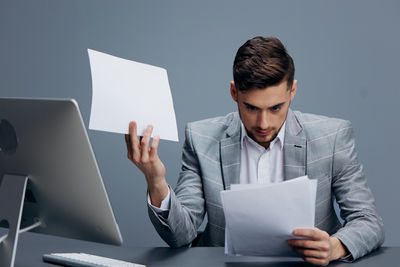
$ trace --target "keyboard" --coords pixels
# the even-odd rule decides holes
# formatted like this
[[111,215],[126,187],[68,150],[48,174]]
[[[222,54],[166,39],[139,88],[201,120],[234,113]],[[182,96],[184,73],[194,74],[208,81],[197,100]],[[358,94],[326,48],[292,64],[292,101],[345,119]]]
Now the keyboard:
[[53,253],[49,254],[43,254],[43,261],[51,263],[60,264],[65,266],[76,267],[145,267],[145,265],[138,264],[119,260],[93,255],[82,253]]

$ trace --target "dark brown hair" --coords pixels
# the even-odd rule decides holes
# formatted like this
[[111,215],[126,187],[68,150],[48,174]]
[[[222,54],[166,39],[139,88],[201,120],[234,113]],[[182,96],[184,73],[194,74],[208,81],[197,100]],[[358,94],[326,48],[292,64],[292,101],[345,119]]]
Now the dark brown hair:
[[295,69],[293,60],[286,50],[284,46],[278,38],[272,37],[265,37],[257,36],[245,42],[238,50],[234,60],[233,69],[233,77],[237,90],[244,91],[255,88],[261,89],[278,84],[286,79],[288,85],[288,89],[292,87]]

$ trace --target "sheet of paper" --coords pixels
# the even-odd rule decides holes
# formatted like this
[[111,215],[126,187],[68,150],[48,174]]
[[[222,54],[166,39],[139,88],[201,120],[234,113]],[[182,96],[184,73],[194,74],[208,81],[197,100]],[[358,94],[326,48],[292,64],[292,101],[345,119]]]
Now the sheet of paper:
[[105,131],[126,134],[128,133],[129,122],[133,120],[137,122],[138,132],[139,137],[143,134],[148,124],[154,125],[153,136],[158,135],[163,139],[174,141],[178,141],[178,133],[174,107],[166,70],[162,68],[124,59],[93,50],[88,49],[91,70],[93,94],[89,128],[95,130]]
[[317,181],[308,179],[306,175],[305,176],[279,183],[260,185],[232,185],[230,191],[222,191],[221,196],[226,222],[225,253],[233,255],[266,256],[291,257],[298,257],[298,254],[294,253],[289,245],[287,245],[286,240],[293,238],[292,231],[297,228],[314,228],[315,205]]

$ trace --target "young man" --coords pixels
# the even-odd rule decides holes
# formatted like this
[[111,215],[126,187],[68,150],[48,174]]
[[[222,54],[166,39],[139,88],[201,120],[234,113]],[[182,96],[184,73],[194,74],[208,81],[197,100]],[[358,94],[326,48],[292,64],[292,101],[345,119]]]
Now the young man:
[[[279,182],[305,175],[318,181],[314,229],[295,229],[293,235],[307,238],[288,240],[288,244],[307,261],[319,265],[327,265],[331,260],[344,259],[351,260],[361,257],[382,244],[384,237],[382,220],[376,210],[373,197],[369,189],[355,150],[353,132],[350,122],[344,120],[292,111],[289,107],[296,93],[295,69],[293,61],[280,41],[276,38],[254,37],[239,48],[234,61],[233,70],[234,81],[230,82],[230,94],[238,106],[238,111],[224,116],[187,124],[182,157],[182,168],[176,189],[172,191],[165,179],[165,168],[158,156],[157,152],[159,137],[155,137],[149,148],[152,126],[147,127],[144,136],[138,141],[135,122],[130,123],[130,135],[126,136],[129,158],[144,174],[147,180],[149,195],[148,199],[150,219],[161,237],[172,247],[188,246],[197,236],[197,231],[207,210],[208,222],[205,230],[199,239],[197,244],[209,246],[224,246],[225,221],[220,198],[220,191],[229,189],[232,183],[266,183]],[[333,204],[334,199],[338,202],[345,224],[341,225],[334,211]]]

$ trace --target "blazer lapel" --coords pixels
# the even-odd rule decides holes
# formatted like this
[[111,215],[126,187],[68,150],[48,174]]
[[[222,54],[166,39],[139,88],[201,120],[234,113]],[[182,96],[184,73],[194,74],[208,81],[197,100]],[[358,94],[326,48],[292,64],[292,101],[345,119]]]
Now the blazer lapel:
[[240,152],[241,154],[240,139],[241,136],[240,131],[240,120],[238,114],[235,112],[232,121],[226,131],[227,138],[220,140],[220,151],[221,159],[222,167],[221,165],[222,170],[224,189],[229,191],[231,183],[232,184],[240,183]]
[[293,111],[289,109],[286,121],[286,128],[285,132],[283,153],[284,161],[284,179],[289,180],[300,176],[304,176],[307,172],[306,167],[306,161],[307,157],[306,153],[307,149],[307,142],[305,138],[301,137],[302,128],[297,119]]

